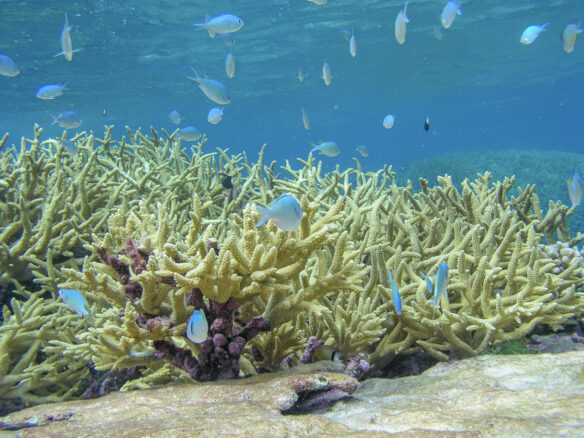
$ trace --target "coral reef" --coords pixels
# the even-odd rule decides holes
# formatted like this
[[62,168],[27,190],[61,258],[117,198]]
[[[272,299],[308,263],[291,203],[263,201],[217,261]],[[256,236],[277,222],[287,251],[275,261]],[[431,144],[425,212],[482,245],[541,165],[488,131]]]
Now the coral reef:
[[[581,175],[584,171],[584,157],[578,153],[570,153],[557,150],[527,149],[519,149],[515,146],[504,147],[499,144],[498,148],[476,151],[470,151],[436,156],[401,167],[396,177],[396,181],[400,186],[406,184],[408,180],[417,181],[420,175],[432,182],[438,177],[446,174],[450,175],[454,184],[458,186],[466,179],[474,179],[477,173],[491,172],[494,180],[501,180],[510,175],[515,175],[517,187],[532,185],[537,186],[537,194],[542,205],[547,205],[549,201],[561,201],[567,205],[571,205],[566,186],[566,181],[576,169]],[[572,231],[584,232],[584,218],[577,213],[569,216],[569,224]],[[511,194],[516,195],[518,189],[512,189]],[[565,165],[570,162],[570,166]]]
[[[583,294],[575,289],[583,283],[584,269],[576,244],[584,239],[584,234],[570,235],[567,222],[574,209],[553,201],[543,211],[533,185],[515,189],[513,177],[493,182],[491,173],[479,174],[475,181],[464,180],[459,190],[448,176],[439,177],[435,188],[420,178],[421,191],[415,192],[411,183],[398,187],[391,167],[365,173],[357,160],[355,168],[325,172],[311,154],[296,170],[288,162],[277,171],[275,162],[263,165],[263,147],[256,162],[249,162],[245,153],[230,157],[224,150],[203,154],[204,141],[185,152],[173,134],[131,132],[119,142],[112,141],[109,127],[103,140],[82,133],[76,139],[77,153],[70,155],[57,140],[41,141],[38,128],[32,141],[23,140],[20,150],[10,149],[1,156],[0,185],[0,257],[4,287],[25,300],[23,305],[15,299],[5,308],[0,343],[5,384],[0,387],[0,396],[20,396],[31,402],[78,396],[83,388],[75,382],[92,377],[87,362],[103,373],[133,369],[141,375],[123,384],[122,391],[179,381],[213,380],[274,371],[311,360],[319,346],[337,351],[347,371],[358,377],[368,370],[385,368],[397,355],[428,354],[438,360],[476,355],[492,344],[526,337],[536,326],[545,325],[555,329],[584,311]],[[256,228],[260,216],[253,204],[265,205],[287,192],[299,200],[304,213],[297,231],[284,232],[270,222]],[[90,315],[83,320],[56,301],[58,288],[79,290],[90,304]],[[424,276],[434,280],[439,264],[448,263],[450,272],[446,298],[434,307]],[[203,311],[209,324],[209,336],[201,343],[194,343],[184,335],[193,310]],[[52,395],[29,384],[37,368],[52,375],[56,389]],[[401,294],[402,312],[397,315],[393,303],[388,268]],[[42,309],[43,320],[19,311],[27,306]],[[63,333],[48,328],[68,324]],[[221,183],[230,175],[229,189]]]
[[[213,207],[227,215],[236,208],[237,201],[225,202],[221,185],[215,181],[216,164],[230,171],[239,164],[243,167],[247,164],[244,155],[229,157],[221,150],[219,161],[213,155],[202,162],[206,166],[195,166],[191,164],[201,159],[205,138],[187,154],[173,134],[164,133],[165,139],[161,140],[153,129],[151,137],[144,136],[140,131],[134,132],[127,128],[128,135],[118,143],[111,138],[112,127],[106,127],[104,138],[100,139],[91,134],[81,133],[70,139],[75,146],[74,151],[67,151],[64,146],[66,132],[61,139],[41,140],[42,129],[35,125],[33,139],[23,139],[18,147],[5,147],[0,156],[0,288],[6,292],[27,295],[26,290],[43,288],[54,293],[57,283],[63,280],[59,268],[78,266],[87,252],[83,247],[92,241],[92,235],[104,233],[107,218],[118,208],[128,211],[136,208],[142,197],[154,202],[172,198],[189,202],[193,192],[205,193],[205,199],[213,200]],[[236,183],[241,177],[239,172],[233,172]],[[0,148],[6,140],[6,135],[0,144]]]
[[3,310],[4,320],[0,328],[0,397],[4,400],[14,399],[27,404],[34,404],[42,402],[63,400],[80,394],[84,379],[90,375],[86,360],[75,356],[63,356],[64,349],[53,344],[60,343],[69,346],[74,345],[78,342],[76,334],[87,330],[90,321],[80,318],[69,310],[65,305],[52,299],[43,299],[38,292],[31,294],[29,299],[23,303],[13,298],[10,303],[10,310],[6,305]]
[[[544,235],[567,234],[566,217],[570,209],[558,203],[550,203],[547,213],[543,216],[533,186],[520,190],[518,196],[508,199],[506,194],[514,184],[514,178],[490,184],[491,175],[486,173],[474,182],[464,181],[461,195],[447,176],[439,178],[440,187],[429,188],[425,180],[420,180],[422,191],[413,196],[410,188],[393,188],[397,198],[383,234],[376,239],[389,242],[378,246],[387,255],[387,261],[377,269],[382,275],[386,266],[390,267],[402,294],[403,314],[382,340],[370,358],[373,363],[386,361],[393,353],[407,351],[410,346],[420,346],[440,360],[446,360],[449,352],[461,357],[478,354],[490,344],[523,337],[539,324],[546,324],[558,329],[570,316],[582,313],[582,296],[574,289],[582,280],[582,270],[575,264],[569,269],[555,274],[554,265],[539,247]],[[435,275],[438,264],[445,260],[451,268],[448,290],[449,302],[444,303],[436,319],[421,272]],[[583,238],[580,234],[569,243],[575,243]]]

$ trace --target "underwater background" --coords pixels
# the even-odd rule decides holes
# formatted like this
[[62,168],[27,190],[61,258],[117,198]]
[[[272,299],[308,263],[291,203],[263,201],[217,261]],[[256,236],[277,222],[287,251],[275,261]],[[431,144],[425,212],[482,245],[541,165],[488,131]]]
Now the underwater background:
[[[45,128],[43,137],[60,136],[63,128],[52,124],[52,115],[71,109],[81,115],[84,123],[74,131],[93,131],[100,136],[104,125],[114,125],[113,139],[125,134],[124,126],[165,128],[169,133],[178,128],[167,117],[174,108],[184,117],[180,127],[193,125],[208,136],[206,150],[229,147],[231,154],[245,151],[253,158],[265,142],[268,146],[265,159],[282,163],[308,157],[311,142],[336,141],[341,151],[337,157],[323,157],[325,171],[354,165],[352,157],[358,157],[364,170],[375,170],[387,163],[393,165],[399,182],[424,176],[434,184],[436,175],[464,170],[460,178],[489,170],[498,178],[520,172],[533,180],[519,179],[520,184],[537,183],[540,196],[558,199],[570,204],[565,183],[574,169],[584,173],[580,156],[548,153],[554,151],[580,154],[584,143],[584,43],[578,41],[572,54],[562,51],[561,34],[566,25],[584,19],[583,0],[525,1],[460,1],[462,12],[448,30],[440,27],[440,15],[446,0],[412,0],[407,6],[408,24],[405,44],[399,46],[394,35],[394,21],[405,2],[332,0],[321,7],[305,0],[224,1],[98,1],[38,1],[0,1],[0,53],[13,58],[21,72],[15,77],[0,76],[0,133],[10,132],[9,144],[18,143],[23,135],[30,137],[34,122]],[[207,123],[207,113],[214,105],[186,75],[192,75],[191,66],[200,73],[227,85],[232,102],[224,108],[223,120],[215,126]],[[233,35],[233,47],[220,38],[211,39],[206,31],[197,29],[192,24],[223,13],[232,13],[244,19],[244,27]],[[58,55],[65,11],[68,16],[75,53],[71,63]],[[42,84],[68,82],[64,94],[53,100],[38,100],[34,93]],[[518,41],[526,26],[548,23],[548,30],[529,46]],[[231,49],[236,60],[235,76],[230,80],[225,74],[225,58]],[[357,57],[352,57],[342,31],[353,31],[357,42]],[[326,87],[321,76],[325,60],[332,69],[332,84]],[[387,114],[395,115],[395,125],[387,131],[381,124]],[[366,145],[370,156],[361,158],[355,150],[356,143]],[[310,116],[310,131],[303,128],[301,108]],[[544,182],[558,189],[550,195],[539,190]],[[306,77],[302,83],[298,80],[299,67]],[[427,116],[431,124],[428,131],[423,130]],[[441,31],[441,40],[435,34],[435,26]]]

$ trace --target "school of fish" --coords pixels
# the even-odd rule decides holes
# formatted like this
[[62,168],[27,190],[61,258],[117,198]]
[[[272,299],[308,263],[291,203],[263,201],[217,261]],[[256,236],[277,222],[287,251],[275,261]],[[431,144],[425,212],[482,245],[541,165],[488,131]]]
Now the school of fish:
[[[233,46],[235,42],[233,35],[244,27],[244,19],[228,12],[214,16],[205,15],[205,20],[193,24],[196,28],[207,31],[210,38],[218,37],[231,47],[225,56],[224,69],[226,77],[233,80],[235,74],[235,57],[233,53]],[[200,76],[192,66],[193,76],[185,76],[195,82],[204,95],[211,101],[222,107],[213,107],[208,110],[207,120],[212,125],[217,125],[223,118],[225,105],[230,105],[231,99],[227,88],[220,80]],[[71,33],[74,28],[65,12],[63,25],[60,36],[61,51],[54,56],[61,56],[69,62],[73,62],[73,55],[83,49],[74,48]],[[411,21],[408,15],[409,1],[405,1],[402,8],[397,11],[394,26],[395,41],[400,45],[406,44],[407,28]],[[582,21],[565,25],[561,35],[562,48],[567,54],[574,51],[578,35],[583,32]],[[452,27],[457,16],[463,16],[461,2],[449,1],[444,4],[439,17],[441,27],[448,30]],[[52,84],[46,84],[39,87],[36,92],[36,97],[41,100],[53,100],[63,95],[67,88],[67,82]],[[63,111],[56,116],[51,114],[54,123],[66,129],[76,129],[83,123],[83,118],[73,111]],[[519,39],[522,45],[531,45],[540,37],[541,33],[548,30],[548,23],[540,24],[531,24],[524,29]],[[5,54],[0,54],[0,76],[13,77],[20,75],[20,71],[15,62]],[[342,151],[335,142],[323,142],[318,145],[313,145],[312,151],[328,157],[335,157]],[[357,58],[357,40],[354,29],[346,29],[341,32],[348,44],[349,53],[352,58]],[[203,135],[194,126],[186,126],[179,131],[179,137],[186,141],[195,141]],[[325,60],[322,65],[322,78],[326,87],[330,87],[333,81],[332,66]],[[178,126],[185,120],[176,110],[171,110],[168,116],[172,123]],[[307,112],[301,107],[302,125],[306,131],[311,129],[311,123]],[[391,129],[394,125],[395,115],[389,114],[383,120],[382,124],[385,129]],[[333,6],[325,0],[306,0],[317,7]],[[443,35],[439,25],[433,25],[432,29],[435,37],[441,41]],[[302,68],[298,66],[297,78],[302,84],[307,77]],[[364,146],[355,148],[363,158],[368,156],[368,150]],[[429,130],[429,117],[424,125],[425,131]],[[415,1],[410,8],[415,7]]]

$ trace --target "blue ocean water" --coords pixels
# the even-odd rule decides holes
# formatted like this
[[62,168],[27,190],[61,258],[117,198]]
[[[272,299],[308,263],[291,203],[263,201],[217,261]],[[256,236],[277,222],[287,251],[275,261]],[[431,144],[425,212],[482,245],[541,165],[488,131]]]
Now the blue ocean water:
[[[329,0],[323,7],[304,0],[127,1],[99,0],[73,1],[0,1],[0,53],[13,58],[21,72],[16,78],[0,76],[0,132],[10,132],[9,143],[19,143],[21,135],[31,137],[34,122],[45,128],[43,136],[59,136],[63,130],[48,115],[71,109],[79,113],[85,121],[78,130],[93,131],[101,137],[104,125],[115,125],[114,137],[125,135],[124,126],[175,130],[167,115],[174,108],[185,118],[180,126],[193,125],[208,135],[207,150],[229,147],[232,154],[245,150],[252,159],[264,142],[268,145],[266,160],[306,158],[310,149],[309,141],[336,141],[341,149],[340,156],[324,158],[327,168],[351,166],[356,144],[366,144],[370,152],[368,158],[358,157],[365,169],[376,169],[387,163],[398,166],[448,153],[508,148],[554,150],[581,153],[584,141],[584,41],[578,41],[572,54],[563,52],[560,37],[565,26],[584,18],[583,0],[482,0],[461,2],[462,13],[449,29],[441,29],[443,40],[436,39],[432,26],[440,26],[439,16],[446,0],[411,0],[407,6],[408,24],[405,44],[399,46],[394,36],[394,21],[404,1]],[[227,78],[223,64],[230,47],[220,38],[211,39],[206,31],[196,29],[192,24],[222,13],[234,13],[245,21],[244,27],[234,34],[235,78]],[[227,85],[231,98],[219,125],[210,125],[205,118],[214,105],[186,75],[192,75],[190,67]],[[68,15],[74,48],[80,49],[70,63],[58,54],[65,11]],[[42,84],[67,82],[67,91],[52,101],[36,99],[35,92]],[[548,27],[531,46],[518,42],[525,27],[548,22]],[[353,31],[357,41],[357,57],[351,58],[343,30]],[[333,80],[327,88],[321,77],[324,61],[331,65]],[[385,114],[395,114],[395,126],[388,131],[381,126]],[[302,127],[301,106],[307,111],[312,124],[308,132]],[[302,84],[297,78],[299,66],[307,76]],[[422,129],[427,116],[431,122],[429,132]]]

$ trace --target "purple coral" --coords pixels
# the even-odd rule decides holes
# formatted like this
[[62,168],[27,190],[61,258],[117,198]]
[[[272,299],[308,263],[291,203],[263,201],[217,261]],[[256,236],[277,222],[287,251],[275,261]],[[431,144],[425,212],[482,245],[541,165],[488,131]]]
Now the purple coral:
[[344,361],[345,368],[344,373],[359,380],[370,370],[370,366],[366,360],[368,355],[362,354],[358,354],[357,356],[351,357]]
[[[135,281],[130,281],[131,274],[129,266],[118,259],[118,257],[108,254],[106,248],[98,248],[97,252],[102,261],[115,270],[119,275],[119,282],[124,286],[124,290],[127,298],[133,302],[135,302],[141,298],[143,290],[141,284]],[[127,256],[132,260],[131,267],[133,273],[138,274],[142,272],[147,268],[149,254],[141,248],[135,246],[131,238],[127,238],[125,249],[120,253]]]
[[126,368],[121,370],[112,370],[104,372],[96,372],[92,360],[88,365],[91,371],[91,375],[87,380],[87,388],[81,396],[84,399],[88,399],[97,398],[105,395],[110,392],[117,391],[128,381],[135,379],[141,376],[141,372],[145,367],[141,366],[137,367]]
[[195,380],[202,381],[208,381],[235,378],[239,376],[239,359],[246,344],[261,331],[268,330],[262,317],[255,317],[242,327],[238,324],[234,324],[239,306],[231,297],[225,304],[210,299],[208,306],[200,289],[194,289],[186,295],[188,304],[204,311],[208,322],[210,323],[209,334],[201,344],[201,349],[197,359],[192,354],[190,350],[181,348],[166,340],[158,340],[154,342],[157,357],[168,361],[175,366],[184,370]]
[[[186,303],[204,312],[209,324],[209,335],[201,344],[201,349],[196,359],[189,350],[178,347],[168,340],[158,340],[154,342],[155,353],[157,357],[166,360],[189,373],[194,380],[204,381],[235,378],[239,376],[239,359],[247,342],[260,332],[268,329],[262,317],[255,317],[247,324],[237,319],[236,313],[240,305],[230,298],[225,304],[212,300],[206,302],[200,289],[195,289],[186,294]],[[131,259],[130,267],[115,256],[107,253],[106,248],[98,248],[97,252],[102,261],[115,270],[119,275],[118,281],[123,285],[126,297],[134,303],[141,298],[143,290],[140,282],[130,281],[131,273],[138,274],[147,269],[149,253],[128,238],[121,254]],[[151,331],[160,326],[175,326],[167,316],[159,316],[141,313],[137,321],[138,326]],[[160,277],[160,283],[177,286],[173,277]]]
[[324,341],[319,340],[315,337],[311,337],[308,341],[306,348],[300,361],[300,364],[307,364],[312,362],[314,353],[317,348],[324,345]]
[[[341,362],[344,366],[343,373],[360,380],[370,369],[370,366],[366,360],[368,355],[363,354],[359,354],[355,356],[344,359],[342,352],[335,351],[337,359],[336,360],[334,354],[332,360]],[[310,337],[302,357],[299,362],[300,365],[311,363],[315,360],[315,353],[317,349],[325,344],[325,342],[315,337]],[[291,355],[284,359],[283,365],[286,369],[293,365],[294,359]]]

